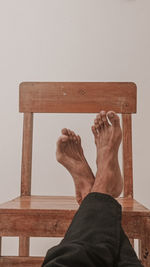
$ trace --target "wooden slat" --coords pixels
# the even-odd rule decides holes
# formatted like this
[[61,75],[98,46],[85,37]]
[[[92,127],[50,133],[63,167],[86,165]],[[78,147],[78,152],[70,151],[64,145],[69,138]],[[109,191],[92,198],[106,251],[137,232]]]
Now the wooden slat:
[[21,195],[30,195],[31,191],[31,177],[32,159],[32,144],[33,126],[33,113],[25,113],[24,115],[23,134],[23,142],[22,155],[22,159],[21,178]]
[[141,241],[142,240],[138,239],[138,251],[139,259],[141,260],[142,257],[141,252],[142,252],[141,247]]
[[[75,215],[75,211],[70,211],[62,212],[58,211],[54,211],[50,213],[52,214],[41,214],[41,216],[38,212],[37,214],[31,215],[25,213],[20,215],[18,214],[0,214],[0,235],[5,236],[10,236],[41,237],[63,237],[68,228],[68,227],[72,220],[74,215]],[[64,216],[65,213],[65,218]]]
[[[66,215],[67,218],[64,218],[64,214],[58,216],[56,213],[53,213],[52,216],[48,215],[44,215],[42,214],[41,216],[37,215],[32,216],[28,215],[21,215],[11,216],[10,222],[6,224],[6,219],[8,219],[8,216],[0,216],[1,221],[0,224],[0,233],[4,236],[18,236],[23,235],[27,237],[29,236],[34,237],[64,237],[65,234],[72,220],[75,213],[71,212],[67,212]],[[122,220],[122,224],[125,231],[128,234],[129,238],[140,239],[142,235],[142,231],[141,216],[124,216],[124,214],[123,213]],[[5,228],[2,228],[2,223],[4,223],[4,221],[6,225]],[[16,226],[16,229],[12,228]]]
[[0,257],[0,266],[3,267],[31,267],[35,266],[33,267],[41,267],[42,264],[44,259],[43,257],[25,257],[9,256],[2,256],[4,257]]
[[107,111],[112,110],[119,113],[136,113],[136,84],[129,82],[65,82],[25,82],[20,84],[20,112],[39,112],[69,113],[96,113],[103,109]]
[[143,257],[142,252],[143,239],[141,242],[141,239],[138,239],[138,248],[139,258],[142,262]]
[[123,139],[123,168],[124,186],[124,197],[129,197],[133,198],[133,176],[132,157],[132,123],[131,114],[122,114],[122,121]]
[[19,256],[25,256],[23,257],[29,256],[30,244],[30,239],[27,237],[19,237]]
[[[0,214],[0,235],[5,236],[24,236],[29,237],[27,236],[36,237],[63,237],[69,226],[76,212],[74,211],[68,211],[64,212],[56,211],[51,212],[50,214],[40,214],[38,213],[33,215],[25,214],[27,213],[21,214]],[[122,221],[125,231],[129,234],[129,238],[140,239],[142,231],[141,229],[142,225],[141,221],[142,215],[135,215],[132,213],[125,214],[123,211]]]

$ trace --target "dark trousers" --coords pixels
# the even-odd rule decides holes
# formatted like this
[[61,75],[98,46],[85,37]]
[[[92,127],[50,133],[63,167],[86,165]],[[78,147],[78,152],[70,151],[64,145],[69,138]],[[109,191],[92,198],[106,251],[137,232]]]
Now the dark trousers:
[[42,267],[114,267],[143,267],[138,259],[136,254],[130,243],[128,238],[122,229],[121,222],[122,211],[121,206],[114,198],[109,195],[95,192],[91,192],[86,196],[75,215],[67,231],[63,240],[56,246],[49,249],[43,263]]

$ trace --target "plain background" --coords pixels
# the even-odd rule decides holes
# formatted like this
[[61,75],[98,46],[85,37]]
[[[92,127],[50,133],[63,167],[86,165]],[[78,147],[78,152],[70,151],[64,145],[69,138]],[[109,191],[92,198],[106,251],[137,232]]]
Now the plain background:
[[[134,197],[150,209],[149,189],[150,185],[150,159],[149,155],[150,121],[149,117],[150,81],[150,18],[149,14],[150,6],[150,0],[39,0],[0,0],[0,121],[1,125],[0,134],[0,203],[12,199],[20,194],[20,181],[22,126],[22,115],[18,111],[19,83],[23,81],[130,81],[137,83],[138,93],[138,112],[133,117],[133,149],[134,171]],[[61,128],[66,127],[73,129],[81,136],[85,154],[94,172],[96,168],[95,163],[95,148],[90,128],[94,118],[95,114],[77,115],[60,115],[36,114],[34,124],[33,171],[32,194],[55,195],[74,195],[74,188],[72,179],[65,169],[55,161],[55,144],[60,132]],[[33,255],[44,255],[49,247],[57,243],[59,239],[46,239],[33,238],[31,242],[31,250]],[[4,238],[3,249],[3,254],[17,254],[17,238]]]

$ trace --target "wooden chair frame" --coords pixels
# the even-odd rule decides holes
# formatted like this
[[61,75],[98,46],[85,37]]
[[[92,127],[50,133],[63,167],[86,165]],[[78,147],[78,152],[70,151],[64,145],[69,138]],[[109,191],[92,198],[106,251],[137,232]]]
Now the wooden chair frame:
[[[137,93],[136,84],[129,82],[71,82],[25,82],[20,84],[19,111],[24,113],[23,132],[22,160],[21,177],[21,193],[19,197],[0,206],[0,236],[19,236],[19,256],[13,257],[0,256],[0,266],[39,266],[44,258],[38,257],[29,257],[29,248],[30,246],[29,237],[34,236],[63,237],[78,207],[74,197],[45,197],[31,196],[31,180],[32,158],[33,115],[33,113],[97,113],[101,110],[113,110],[122,115],[123,143],[123,166],[124,188],[124,197],[117,200],[121,203],[123,210],[123,216],[122,223],[125,230],[128,235],[133,246],[134,246],[134,239],[139,239],[139,256],[142,262],[145,267],[150,267],[150,211],[133,199],[133,178],[132,155],[132,113],[136,113],[136,101]],[[44,201],[45,205],[39,210],[36,204],[39,200]],[[37,220],[39,221],[40,229],[35,228]],[[63,204],[63,200],[67,201],[67,204]],[[29,224],[25,226],[24,220]]]

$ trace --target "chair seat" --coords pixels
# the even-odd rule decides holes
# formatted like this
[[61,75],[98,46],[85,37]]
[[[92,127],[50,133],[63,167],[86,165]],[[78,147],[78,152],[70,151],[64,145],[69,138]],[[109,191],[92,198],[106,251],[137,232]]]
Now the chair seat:
[[[63,237],[71,221],[79,206],[74,196],[22,196],[0,205],[0,236],[24,236],[39,237],[43,236],[52,237]],[[135,200],[130,198],[118,198],[119,203],[122,205],[123,217],[123,223],[128,233],[128,227],[132,228],[135,236],[135,223],[140,225],[140,217],[146,216],[150,216],[150,211],[145,207]],[[130,218],[132,218],[131,226],[130,223]],[[133,224],[133,218],[135,222]]]
[[[75,211],[77,210],[79,206],[77,202],[76,201],[75,197],[71,196],[37,196],[33,195],[31,196],[24,196],[18,197],[14,199],[3,204],[0,204],[0,213],[8,213],[8,212],[13,214],[22,213],[30,214],[30,212],[35,213],[50,213],[54,211],[59,211],[63,212],[70,211]],[[120,198],[115,199],[121,204],[123,213],[129,212],[133,214],[138,214],[139,216],[142,212],[142,215],[147,215],[150,211],[144,206],[135,200],[136,199],[120,197]]]
[[33,196],[24,196],[18,197],[12,200],[0,205],[0,213],[2,212],[6,213],[9,212],[13,214],[14,213],[31,213],[29,212],[36,213],[51,213],[51,212],[56,210],[57,211],[62,210],[60,211],[73,210],[77,210],[79,206],[75,199],[75,197],[71,196],[35,196],[31,195]]

